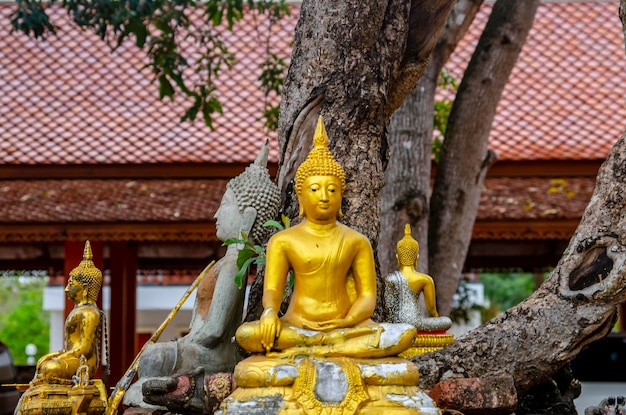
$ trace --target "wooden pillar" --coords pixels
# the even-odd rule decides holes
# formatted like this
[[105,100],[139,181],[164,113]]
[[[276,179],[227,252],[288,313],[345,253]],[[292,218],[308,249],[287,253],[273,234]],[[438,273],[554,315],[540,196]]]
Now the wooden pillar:
[[111,298],[109,328],[109,343],[110,347],[109,362],[110,373],[108,383],[111,388],[119,381],[134,359],[135,349],[136,314],[137,266],[137,250],[134,244],[122,241],[118,241],[109,243],[110,250],[109,261]]

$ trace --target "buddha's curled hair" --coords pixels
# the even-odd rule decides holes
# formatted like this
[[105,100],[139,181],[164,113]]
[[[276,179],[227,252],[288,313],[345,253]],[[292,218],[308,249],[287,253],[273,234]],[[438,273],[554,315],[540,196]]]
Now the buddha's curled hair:
[[263,226],[263,224],[272,219],[276,218],[280,202],[280,192],[278,188],[272,181],[266,166],[268,161],[269,143],[266,141],[261,150],[254,163],[247,167],[244,172],[229,181],[227,185],[228,189],[232,190],[236,197],[238,208],[242,213],[248,206],[257,210],[257,216],[250,233],[249,238],[257,242],[262,242],[271,229]]

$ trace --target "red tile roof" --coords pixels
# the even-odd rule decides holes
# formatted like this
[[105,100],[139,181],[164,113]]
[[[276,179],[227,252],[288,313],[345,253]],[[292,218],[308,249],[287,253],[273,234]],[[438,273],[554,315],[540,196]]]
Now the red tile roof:
[[[4,2],[0,6],[0,139],[0,164],[57,164],[250,162],[265,138],[275,139],[275,134],[264,130],[260,121],[263,98],[258,86],[259,64],[264,58],[268,31],[266,20],[253,18],[251,14],[226,37],[238,61],[233,70],[219,77],[219,89],[224,115],[215,117],[215,131],[211,131],[200,121],[180,123],[179,119],[189,105],[188,101],[158,101],[157,86],[147,69],[141,69],[146,62],[144,55],[130,41],[113,53],[95,34],[75,28],[61,9],[50,7],[53,22],[60,27],[57,38],[51,35],[46,43],[17,33],[10,34],[9,15],[15,6]],[[617,1],[541,2],[531,33],[505,91],[493,127],[489,146],[498,152],[500,160],[565,159],[602,159],[623,130],[626,62]],[[485,22],[490,6],[485,4],[470,32],[447,67],[458,79]],[[295,5],[292,16],[281,21],[271,29],[272,50],[287,58],[298,13]],[[277,151],[275,143],[270,158],[277,161]]]
[[[620,137],[626,126],[624,122],[626,103],[626,63],[623,33],[618,15],[619,1],[541,2],[533,26],[505,89],[494,120],[489,147],[497,152],[500,160],[604,159],[615,141]],[[470,30],[470,36],[465,37],[445,68],[459,80],[487,20],[487,8],[483,7]]]
[[167,222],[193,221],[204,222],[212,222],[214,214],[218,207],[226,185],[226,180],[189,180],[17,180],[0,182],[0,223],[18,223],[31,224],[51,222],[57,223],[72,222],[142,222],[146,221]]
[[567,219],[579,220],[585,207],[589,203],[596,182],[589,178],[573,178],[561,179],[539,178],[488,178],[485,182],[484,188],[481,194],[481,199],[477,216],[477,220],[509,220],[556,219],[560,220]]
[[[146,71],[139,69],[145,62],[142,53],[129,43],[112,54],[95,35],[77,30],[57,8],[53,13],[60,35],[43,42],[9,33],[8,16],[15,5],[0,3],[0,151],[0,165],[58,164],[215,163],[251,162],[266,136],[275,140],[270,159],[277,161],[275,134],[263,130],[260,118],[263,98],[257,86],[258,67],[264,52],[264,30],[258,31],[251,20],[239,25],[228,41],[241,47],[234,70],[220,78],[220,91],[225,115],[214,118],[215,131],[210,131],[201,121],[179,123],[188,102],[158,101],[157,88]],[[490,147],[498,152],[501,160],[593,160],[603,158],[623,131],[626,63],[616,1],[605,2],[541,3],[535,25],[503,96],[490,140]],[[48,223],[73,224],[210,223],[226,183],[222,180],[76,180],[0,180],[0,225],[35,227]],[[477,221],[578,220],[592,193],[593,178],[556,181],[544,178],[490,178],[486,181]],[[487,17],[486,10],[480,13],[469,36],[448,66],[451,73],[458,77]],[[280,53],[287,56],[297,13],[284,20],[272,32]],[[149,228],[149,238],[158,238],[158,229]],[[58,240],[59,236],[46,235],[42,240]],[[100,228],[99,235],[109,235]],[[61,231],[46,229],[49,234]],[[209,238],[199,234],[193,238]]]
[[[264,130],[261,118],[264,98],[257,79],[260,73],[259,65],[265,58],[265,46],[268,34],[279,55],[287,58],[296,18],[283,19],[269,31],[266,22],[250,14],[237,26],[235,33],[226,33],[225,40],[235,54],[236,63],[232,70],[219,78],[221,103],[225,114],[214,118],[215,132],[204,125],[202,119],[181,124],[180,119],[191,102],[187,100],[158,100],[158,85],[144,66],[148,59],[129,41],[113,52],[92,32],[79,30],[58,7],[48,7],[54,23],[59,26],[58,36],[49,36],[45,42],[28,38],[19,32],[11,34],[9,16],[15,5],[4,3],[0,6],[0,89],[0,164],[57,164],[245,162],[253,160],[266,137],[274,138],[275,134]],[[271,159],[277,161],[277,147],[273,145]]]
[[[0,188],[0,223],[12,223],[33,224],[51,222],[59,223],[70,222],[137,222],[154,221],[169,222],[186,221],[211,222],[225,188],[226,180],[24,180],[5,181]],[[546,178],[488,178],[485,183],[477,220],[555,219],[578,219],[590,199],[595,180],[587,178],[550,179]]]

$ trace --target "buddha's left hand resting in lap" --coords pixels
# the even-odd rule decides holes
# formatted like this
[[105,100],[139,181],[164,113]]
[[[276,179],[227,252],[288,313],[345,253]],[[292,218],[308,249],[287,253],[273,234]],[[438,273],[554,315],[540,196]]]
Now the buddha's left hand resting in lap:
[[[270,239],[267,249],[267,262],[262,303],[264,310],[259,321],[244,324],[237,330],[236,339],[243,348],[256,353],[264,352],[279,357],[304,355],[362,357],[379,357],[396,355],[410,347],[416,333],[412,325],[376,323],[371,320],[376,302],[376,275],[372,248],[366,236],[336,221],[341,215],[341,201],[345,186],[344,170],[334,159],[327,147],[328,139],[320,117],[314,139],[314,148],[296,173],[296,189],[302,222],[275,235]],[[288,309],[282,317],[277,316],[289,270],[294,272],[294,288]]]

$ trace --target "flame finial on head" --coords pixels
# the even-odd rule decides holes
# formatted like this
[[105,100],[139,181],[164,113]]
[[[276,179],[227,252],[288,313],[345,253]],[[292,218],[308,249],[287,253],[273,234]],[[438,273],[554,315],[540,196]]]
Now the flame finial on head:
[[300,194],[303,182],[309,177],[314,176],[336,176],[341,182],[341,188],[342,194],[345,190],[345,173],[342,167],[334,158],[328,148],[328,137],[324,125],[322,117],[319,116],[313,140],[313,147],[306,159],[299,167],[296,173],[295,182],[296,193]]

